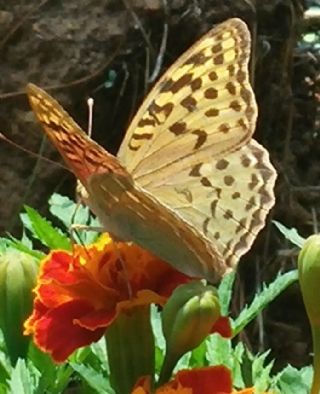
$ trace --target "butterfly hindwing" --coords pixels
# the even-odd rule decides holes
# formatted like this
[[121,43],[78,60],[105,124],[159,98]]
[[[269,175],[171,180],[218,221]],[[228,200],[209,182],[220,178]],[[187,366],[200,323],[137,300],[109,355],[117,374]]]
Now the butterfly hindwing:
[[274,194],[273,190],[276,174],[270,162],[268,152],[253,139],[247,144],[223,158],[217,159],[213,157],[206,162],[187,167],[180,172],[178,177],[171,173],[165,178],[156,179],[143,186],[162,202],[166,204],[184,219],[188,223],[195,228],[215,246],[229,268],[234,267],[240,258],[251,246],[258,233],[264,225],[266,217],[274,202]]

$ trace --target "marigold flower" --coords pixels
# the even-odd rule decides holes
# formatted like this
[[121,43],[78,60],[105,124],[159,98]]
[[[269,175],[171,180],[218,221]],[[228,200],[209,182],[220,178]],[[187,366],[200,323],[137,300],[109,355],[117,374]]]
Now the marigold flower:
[[108,235],[103,235],[98,242],[87,246],[75,245],[73,252],[58,250],[53,251],[42,261],[35,291],[35,297],[33,313],[25,323],[25,335],[33,334],[35,342],[40,349],[51,354],[52,358],[57,362],[63,362],[75,349],[89,344],[100,339],[107,329],[121,312],[142,305],[148,305],[152,303],[163,305],[177,285],[188,282],[190,278],[180,273],[164,262],[135,245],[112,241]]
[[[189,370],[182,370],[177,373],[174,379],[158,388],[155,392],[155,394],[225,394],[232,392],[232,380],[230,371],[225,366],[215,366],[211,367],[207,367]],[[150,394],[151,390],[149,380],[148,378],[142,378],[137,384],[132,394]]]
[[232,380],[231,371],[224,366],[220,365],[186,370],[180,370],[176,375],[174,379],[158,388],[155,392],[151,390],[150,378],[148,377],[141,378],[132,392],[132,394],[152,394],[150,393],[159,394],[254,394],[255,390],[254,387],[248,388],[238,391],[232,389]]

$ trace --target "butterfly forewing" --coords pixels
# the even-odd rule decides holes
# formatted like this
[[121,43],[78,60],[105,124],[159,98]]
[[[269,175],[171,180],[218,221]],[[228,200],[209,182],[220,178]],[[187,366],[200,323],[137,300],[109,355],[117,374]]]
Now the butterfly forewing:
[[117,240],[132,241],[168,262],[176,268],[186,274],[196,277],[203,277],[214,283],[224,274],[226,268],[223,260],[213,244],[208,243],[198,230],[187,223],[175,212],[135,184],[130,175],[118,162],[117,158],[108,153],[100,146],[90,139],[54,99],[41,89],[32,84],[28,84],[27,91],[31,105],[46,133],[62,155],[66,162],[81,182],[85,189],[85,193],[81,192],[83,199],[97,216],[102,224]]
[[238,19],[230,19],[211,30],[178,59],[168,70],[151,91],[134,118],[127,132],[118,154],[121,161],[138,181],[147,176],[162,176],[161,171],[175,163],[179,166],[183,160],[191,165],[207,160],[208,156],[218,156],[237,149],[249,140],[254,130],[257,110],[253,93],[248,78],[248,65],[251,41],[249,32],[244,22]]

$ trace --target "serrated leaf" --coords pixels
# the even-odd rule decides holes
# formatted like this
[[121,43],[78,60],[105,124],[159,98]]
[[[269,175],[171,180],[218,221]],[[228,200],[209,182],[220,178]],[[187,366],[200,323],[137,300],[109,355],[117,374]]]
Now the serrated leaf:
[[254,386],[258,394],[266,391],[270,386],[272,380],[271,373],[272,368],[274,363],[273,361],[266,363],[266,357],[270,354],[270,349],[262,354],[255,356],[252,366],[252,374],[253,378]]
[[86,383],[87,384],[98,393],[114,394],[114,392],[105,376],[92,368],[83,364],[71,363],[71,367],[79,374]]
[[305,239],[299,235],[296,229],[294,228],[289,229],[279,222],[274,220],[273,221],[273,222],[278,229],[284,236],[284,237],[295,245],[301,248],[305,241]]
[[[39,371],[41,371],[41,376],[39,380],[38,389],[40,393],[49,392],[47,393],[54,394],[59,392],[59,387],[63,387],[60,382],[59,375],[65,376],[66,375],[64,366],[56,365],[52,360],[49,354],[43,352],[39,349],[36,346],[32,341],[29,346],[28,359],[28,363],[32,363],[33,366]],[[62,374],[61,375],[61,370],[64,370]]]
[[[51,196],[49,200],[49,209],[52,215],[56,217],[63,223],[65,227],[69,232],[72,231],[74,232],[73,236],[77,243],[82,243],[87,244],[96,241],[99,232],[90,230],[90,228],[96,228],[100,226],[98,219],[91,214],[89,208],[80,204],[76,203],[67,197],[56,193]],[[88,230],[81,230],[81,236],[77,235],[79,231],[72,230],[73,226],[74,227],[78,225],[83,225],[88,226]]]
[[191,352],[190,362],[189,363],[189,367],[194,368],[199,367],[199,368],[205,365],[206,363],[206,358],[207,348],[206,341],[203,341],[198,347]]
[[110,373],[109,368],[108,357],[106,347],[106,342],[105,337],[102,337],[99,341],[90,345],[90,348],[92,353],[97,359],[99,361],[100,367],[103,370],[108,374]]
[[37,383],[40,376],[40,372],[35,370],[31,368],[29,369],[26,364],[24,360],[19,359],[16,364],[12,372],[11,377],[8,384],[9,386],[10,393],[15,394],[15,393],[34,394],[36,391]]
[[233,337],[239,334],[257,315],[286,289],[290,285],[298,280],[298,270],[294,270],[284,274],[279,274],[273,282],[267,286],[263,283],[263,289],[260,293],[256,295],[250,306],[249,306],[242,310],[238,317],[234,320],[233,325]]
[[0,332],[0,341],[1,345],[0,360],[0,381],[6,388],[6,394],[8,388],[7,383],[10,377],[11,373],[11,364],[8,357],[6,356],[6,352],[3,335],[1,329]]
[[277,375],[277,386],[282,394],[309,394],[312,380],[313,372],[312,367],[305,367],[299,370],[289,365],[282,371]]
[[218,334],[213,334],[206,340],[207,348],[207,354],[206,354],[209,365],[219,365],[221,364],[226,366],[231,369],[233,364],[232,357],[232,346],[230,340],[222,337]]
[[231,272],[223,277],[218,289],[218,295],[221,311],[221,315],[226,316],[229,314],[229,310],[230,304],[232,297],[232,290],[235,278],[235,272]]
[[243,357],[245,353],[245,348],[242,342],[239,342],[233,350],[233,358],[234,360],[232,369],[233,383],[235,387],[244,387],[244,382],[242,374],[242,369]]
[[53,227],[51,223],[41,216],[37,211],[30,207],[25,206],[26,213],[30,222],[32,230],[33,236],[37,239],[43,244],[51,249],[58,249],[71,250],[71,243],[68,237],[63,234]]
[[39,260],[43,258],[44,254],[42,252],[34,250],[31,249],[22,242],[13,237],[14,236],[9,235],[9,237],[7,240],[7,247],[15,249],[25,253]]

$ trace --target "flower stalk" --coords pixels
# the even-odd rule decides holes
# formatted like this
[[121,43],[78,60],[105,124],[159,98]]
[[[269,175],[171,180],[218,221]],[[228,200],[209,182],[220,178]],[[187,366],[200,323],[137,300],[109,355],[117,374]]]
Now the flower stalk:
[[110,369],[110,378],[111,384],[117,394],[127,394],[131,393],[134,386],[138,379],[142,376],[153,376],[155,367],[155,348],[153,335],[150,318],[150,306],[138,306],[127,311],[122,311],[117,318],[108,329],[105,335],[107,343],[107,351]]

